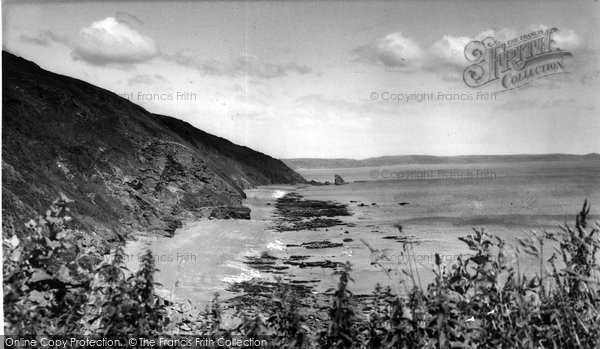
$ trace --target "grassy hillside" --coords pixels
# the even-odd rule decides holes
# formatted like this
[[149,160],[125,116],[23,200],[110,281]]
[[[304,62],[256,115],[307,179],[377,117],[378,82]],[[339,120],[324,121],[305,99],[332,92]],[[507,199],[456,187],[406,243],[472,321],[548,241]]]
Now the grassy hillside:
[[74,200],[73,215],[76,219],[74,229],[97,233],[85,237],[113,241],[120,235],[135,230],[173,231],[183,218],[213,215],[219,218],[247,218],[250,210],[240,206],[244,188],[277,183],[302,183],[304,179],[280,161],[197,129],[185,122],[166,116],[153,114],[115,94],[79,80],[45,71],[33,63],[3,51],[3,139],[2,150],[3,228],[21,231],[24,222],[42,211],[61,193]]

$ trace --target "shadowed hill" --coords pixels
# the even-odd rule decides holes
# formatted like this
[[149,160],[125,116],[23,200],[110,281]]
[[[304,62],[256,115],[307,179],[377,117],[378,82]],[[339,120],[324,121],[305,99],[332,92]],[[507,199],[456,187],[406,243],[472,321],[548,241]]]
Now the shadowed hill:
[[74,227],[87,231],[93,231],[110,240],[116,238],[114,231],[125,233],[135,230],[173,230],[182,218],[213,215],[219,218],[248,217],[248,210],[242,207],[243,189],[261,185],[303,183],[304,179],[280,161],[197,129],[185,122],[166,116],[152,114],[118,95],[79,80],[45,71],[33,63],[3,51],[3,95],[2,150],[3,228],[19,230],[23,223],[46,209],[50,202],[62,193],[75,201],[73,207]]

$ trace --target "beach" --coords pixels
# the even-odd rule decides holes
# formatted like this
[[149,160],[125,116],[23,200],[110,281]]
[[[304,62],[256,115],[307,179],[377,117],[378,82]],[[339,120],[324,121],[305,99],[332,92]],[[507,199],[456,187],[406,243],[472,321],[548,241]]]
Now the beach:
[[[351,262],[353,280],[349,288],[357,295],[370,295],[377,284],[389,285],[401,294],[405,293],[406,277],[402,271],[412,269],[417,273],[416,282],[425,287],[432,279],[436,252],[448,269],[459,257],[468,258],[470,251],[458,238],[473,233],[472,228],[483,229],[506,240],[510,251],[514,251],[517,239],[545,230],[552,231],[565,221],[570,223],[586,197],[593,204],[600,201],[599,183],[600,167],[597,163],[565,164],[552,163],[543,165],[532,163],[509,168],[492,164],[478,168],[492,169],[496,174],[496,178],[384,180],[369,178],[369,169],[339,169],[300,171],[307,179],[325,180],[333,172],[354,181],[343,185],[287,186],[268,186],[247,190],[244,204],[251,209],[251,220],[228,220],[202,219],[186,222],[172,238],[162,237],[140,238],[127,244],[128,265],[131,270],[137,269],[137,257],[147,248],[152,249],[158,270],[156,279],[165,295],[175,300],[187,300],[201,308],[211,300],[217,291],[224,300],[241,296],[247,288],[238,286],[242,283],[272,283],[279,277],[285,282],[303,286],[313,294],[320,295],[338,283],[334,272],[345,262]],[[536,261],[521,253],[518,261],[524,270],[536,272]],[[282,198],[295,197],[290,205],[302,211],[281,210]],[[329,211],[338,205],[347,207],[348,215],[326,217],[338,213]],[[283,211],[289,216],[299,215],[304,218],[284,221]],[[392,170],[416,173],[417,168],[406,169],[398,168]],[[426,168],[419,171],[439,171],[435,168]],[[314,210],[307,214],[306,207]],[[473,167],[463,171],[476,171]],[[548,256],[553,248],[548,247]]]

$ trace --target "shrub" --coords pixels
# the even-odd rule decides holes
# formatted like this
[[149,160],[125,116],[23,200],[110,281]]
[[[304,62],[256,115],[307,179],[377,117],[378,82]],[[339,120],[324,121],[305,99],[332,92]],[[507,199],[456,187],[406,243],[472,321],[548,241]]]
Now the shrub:
[[328,328],[323,337],[324,344],[324,348],[350,348],[354,346],[355,340],[357,333],[355,326],[355,315],[353,294],[348,289],[348,285],[349,281],[353,281],[350,276],[351,266],[349,262],[344,265],[342,270],[335,273],[340,275],[339,281],[337,289],[331,289],[326,292],[332,295],[332,304],[329,310],[329,321]]
[[149,251],[142,260],[140,271],[129,274],[125,267],[122,246],[117,246],[112,262],[103,261],[102,255],[92,248],[83,250],[73,242],[73,232],[65,228],[65,224],[70,220],[68,216],[70,199],[64,196],[54,201],[44,216],[31,221],[27,225],[27,236],[20,239],[14,234],[3,240],[4,303],[5,333],[12,335],[37,335],[42,334],[63,335],[100,335],[104,336],[125,335],[145,336],[160,333],[168,322],[162,302],[154,295],[154,259]]
[[[540,263],[540,271],[532,277],[526,277],[508,263],[504,240],[480,230],[474,230],[475,234],[460,238],[474,253],[467,260],[459,259],[450,272],[443,271],[438,255],[436,257],[435,278],[425,291],[418,290],[412,271],[409,276],[415,286],[406,299],[394,295],[389,288],[378,287],[375,292],[375,305],[365,330],[367,338],[362,345],[371,348],[569,348],[574,347],[595,348],[600,346],[600,305],[597,254],[599,246],[597,226],[592,227],[587,221],[590,209],[586,201],[577,216],[574,230],[565,223],[560,232],[552,234],[546,232],[534,238],[519,240],[520,247],[526,253],[536,256]],[[543,253],[545,244],[553,244],[557,250],[547,260]],[[544,267],[551,267],[550,275],[544,275]]]
[[277,287],[272,299],[275,308],[272,316],[267,319],[267,326],[270,330],[272,339],[271,342],[273,346],[280,348],[302,348],[307,342],[307,336],[310,330],[306,324],[304,318],[300,313],[298,307],[298,301],[296,296],[287,284],[283,283],[281,279],[277,277]]
[[[331,299],[328,322],[321,329],[309,329],[299,309],[296,294],[280,280],[272,298],[272,314],[266,318],[257,312],[242,317],[240,325],[233,329],[224,328],[219,296],[193,321],[188,321],[193,333],[214,339],[238,336],[267,339],[273,347],[284,348],[320,347],[331,348],[600,348],[600,311],[598,251],[600,247],[597,226],[588,222],[590,206],[585,202],[572,227],[565,223],[558,232],[541,234],[518,240],[517,265],[509,263],[505,241],[482,230],[475,229],[473,234],[460,238],[473,253],[467,258],[461,258],[447,271],[437,254],[434,269],[435,279],[423,289],[416,267],[408,266],[405,297],[394,293],[390,287],[376,287],[368,320],[357,315],[357,301],[349,288],[351,268],[349,262],[340,270],[338,287],[327,292]],[[105,261],[95,249],[82,249],[72,242],[73,233],[66,228],[69,199],[62,197],[54,202],[45,215],[28,222],[28,237],[7,236],[3,241],[4,295],[5,333],[12,335],[52,334],[153,337],[179,327],[170,325],[164,303],[154,292],[154,260],[150,252],[144,254],[139,272],[132,273],[125,269],[123,247],[117,245],[112,261]],[[532,276],[522,275],[519,266],[520,251],[538,258],[540,269]],[[412,251],[410,243],[405,243],[402,252],[409,255]],[[555,252],[545,257],[545,247],[552,246]]]

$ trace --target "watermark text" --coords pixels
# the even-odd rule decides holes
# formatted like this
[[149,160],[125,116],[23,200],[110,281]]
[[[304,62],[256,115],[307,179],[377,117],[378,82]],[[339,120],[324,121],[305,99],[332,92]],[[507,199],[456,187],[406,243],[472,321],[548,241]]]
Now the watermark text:
[[454,170],[450,169],[438,170],[407,170],[403,171],[384,169],[382,170],[373,170],[369,173],[371,178],[385,180],[430,180],[441,179],[445,180],[466,179],[496,179],[497,175],[495,171],[488,169],[458,169]]

